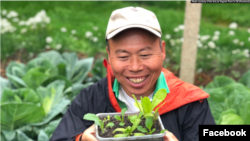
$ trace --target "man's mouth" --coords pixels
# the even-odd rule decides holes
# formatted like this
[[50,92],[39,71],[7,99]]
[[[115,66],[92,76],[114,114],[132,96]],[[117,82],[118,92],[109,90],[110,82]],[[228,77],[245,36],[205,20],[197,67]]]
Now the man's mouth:
[[147,76],[143,76],[145,77],[129,77],[128,79],[133,83],[137,84],[141,83],[146,80]]

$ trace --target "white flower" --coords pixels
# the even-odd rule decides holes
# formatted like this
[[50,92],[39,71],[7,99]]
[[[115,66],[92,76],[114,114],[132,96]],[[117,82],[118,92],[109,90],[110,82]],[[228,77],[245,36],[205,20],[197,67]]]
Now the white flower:
[[180,25],[178,26],[179,30],[183,30],[184,29],[184,25]]
[[34,18],[37,24],[38,23],[50,23],[50,18],[46,15],[46,11],[44,10],[42,10],[36,14]]
[[22,28],[20,32],[22,33],[22,34],[27,32],[27,29],[26,28]]
[[203,48],[203,45],[198,39],[197,42],[197,46],[201,48],[202,46]]
[[244,46],[244,42],[242,41],[238,44],[240,44],[240,46]]
[[250,55],[249,54],[249,49],[244,49],[244,54],[248,59]]
[[27,45],[25,44],[27,43],[23,41],[21,44],[23,46]]
[[18,25],[20,26],[25,25],[26,25],[26,22],[24,21],[19,21]]
[[52,42],[53,40],[53,38],[49,36],[47,38],[46,36],[46,41],[48,44]]
[[76,34],[76,30],[71,30],[71,34]]
[[85,33],[85,37],[88,38],[92,36],[93,35],[92,32],[88,31]]
[[14,11],[11,11],[7,14],[7,18],[17,17],[18,15],[18,13]]
[[61,44],[57,44],[55,48],[58,50],[61,49],[62,45]]
[[28,20],[27,22],[26,20],[26,26],[28,26],[36,24],[36,20],[32,17],[31,16]]
[[211,58],[211,54],[210,56],[208,53],[207,58]]
[[201,36],[199,35],[197,35],[197,37],[199,40]]
[[18,22],[20,20],[17,18],[13,18],[12,21],[14,22]]
[[238,24],[234,22],[230,24],[229,27],[231,29],[236,29],[238,25],[236,25]]
[[218,35],[214,35],[212,38],[213,41],[217,41],[219,38],[219,36]]
[[171,37],[171,35],[167,34],[165,36],[166,39],[170,39]]
[[216,31],[215,30],[214,35],[220,35],[220,31]]
[[179,28],[174,28],[174,32],[178,32],[179,30]]
[[247,32],[250,33],[250,28],[248,28]]
[[234,31],[230,30],[229,33],[229,35],[233,36],[235,33]]
[[202,68],[199,68],[197,71],[197,73],[201,73],[202,72]]
[[93,42],[97,42],[98,40],[98,38],[97,37],[93,37]]
[[97,31],[98,29],[98,27],[96,26],[92,28],[94,29],[93,30]]
[[233,42],[235,44],[237,44],[239,41],[239,39],[234,39]]
[[168,41],[170,41],[170,45],[173,46],[175,46],[175,40],[171,39]]
[[11,24],[7,19],[3,18],[1,18],[1,23],[0,21],[1,25],[1,34],[3,34],[9,32],[11,33],[15,31],[17,29],[15,27],[11,25]]
[[183,36],[181,39],[180,37],[180,42],[183,42],[184,41]]
[[241,50],[239,49],[235,49],[237,50],[233,50],[232,53],[232,54],[236,54],[241,52]]
[[248,39],[249,43],[250,41],[250,36]]
[[61,32],[67,32],[67,29],[64,27],[62,27],[61,30]]
[[48,45],[45,46],[46,49],[50,49],[51,47]]
[[2,10],[2,15],[6,15],[7,14],[7,10],[3,9],[5,10]]
[[213,41],[209,41],[208,44],[209,47],[213,49],[216,47],[215,43]]
[[75,40],[78,40],[78,38],[76,37],[72,38]]
[[210,35],[203,35],[205,36],[201,36],[200,39],[201,41],[205,41],[209,39],[210,37]]

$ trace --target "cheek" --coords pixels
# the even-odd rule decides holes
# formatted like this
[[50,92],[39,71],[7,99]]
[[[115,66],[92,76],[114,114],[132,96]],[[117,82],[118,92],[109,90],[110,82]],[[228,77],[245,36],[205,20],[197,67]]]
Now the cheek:
[[113,75],[119,75],[120,74],[124,71],[125,67],[126,66],[122,63],[118,61],[113,60],[109,63],[111,63],[113,73],[115,74]]
[[150,59],[144,62],[145,66],[146,66],[152,70],[153,71],[158,71],[156,72],[161,71],[163,64],[163,60],[162,62],[161,57],[156,57],[152,59]]

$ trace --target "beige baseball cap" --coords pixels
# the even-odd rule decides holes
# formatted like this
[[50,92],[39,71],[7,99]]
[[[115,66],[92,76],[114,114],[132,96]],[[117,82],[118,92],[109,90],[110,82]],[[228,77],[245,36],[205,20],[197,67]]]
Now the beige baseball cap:
[[118,9],[112,12],[112,13],[109,20],[106,33],[106,39],[109,39],[113,37],[122,31],[123,31],[130,28],[141,28],[146,30],[154,34],[159,37],[161,37],[162,34],[160,26],[158,21],[157,18],[154,13],[150,11],[140,7],[125,7],[127,8]]

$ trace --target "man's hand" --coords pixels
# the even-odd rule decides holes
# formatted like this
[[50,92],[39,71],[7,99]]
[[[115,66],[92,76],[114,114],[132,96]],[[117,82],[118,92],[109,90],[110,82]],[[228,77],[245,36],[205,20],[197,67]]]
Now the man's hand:
[[166,135],[162,138],[164,138],[164,141],[178,141],[178,140],[174,135],[174,134],[168,131],[166,131]]
[[97,141],[97,139],[95,137],[95,131],[94,124],[91,126],[83,132],[82,136],[81,141]]

